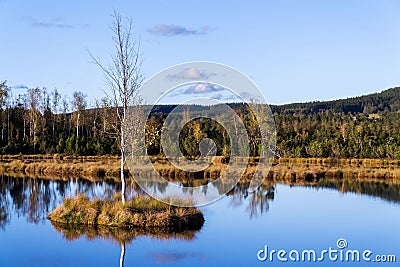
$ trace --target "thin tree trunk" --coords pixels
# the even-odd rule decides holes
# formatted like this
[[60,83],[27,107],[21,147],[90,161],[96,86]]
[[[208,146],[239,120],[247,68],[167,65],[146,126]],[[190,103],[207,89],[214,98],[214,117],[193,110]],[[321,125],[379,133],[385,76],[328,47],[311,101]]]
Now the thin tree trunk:
[[7,139],[7,141],[10,141],[11,138],[9,137],[11,137],[10,132],[10,114],[9,114],[10,112],[8,106],[7,108],[7,136],[8,134]]
[[121,194],[122,199],[122,203],[125,204],[126,190],[126,182],[124,172],[124,161],[125,163],[124,147],[125,143],[124,138],[125,137],[121,136],[121,165],[120,176],[122,185]]
[[120,267],[124,267],[124,263],[125,251],[125,241],[121,241],[120,244],[121,248],[120,261]]
[[36,154],[36,137],[35,139],[36,133],[36,123],[34,119],[33,122],[33,142],[34,154]]
[[26,131],[26,121],[24,116],[23,123],[23,141],[25,141]]
[[56,116],[55,114],[53,118],[52,129],[52,136],[54,140],[55,130],[55,124]]
[[72,136],[71,135],[72,127],[72,113],[71,116],[69,120],[69,126],[68,137]]
[[80,119],[80,115],[79,111],[77,115],[77,119],[76,134],[77,139],[79,136],[79,123]]

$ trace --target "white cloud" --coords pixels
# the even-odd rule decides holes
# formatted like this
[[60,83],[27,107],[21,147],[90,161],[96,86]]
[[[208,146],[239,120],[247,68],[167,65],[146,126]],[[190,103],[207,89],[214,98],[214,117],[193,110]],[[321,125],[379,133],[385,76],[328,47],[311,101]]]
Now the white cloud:
[[215,92],[219,91],[224,90],[223,88],[212,84],[206,83],[200,83],[195,85],[194,85],[187,88],[184,92],[186,94],[202,94],[206,93]]
[[176,74],[167,76],[171,79],[175,79],[190,80],[205,80],[209,78],[210,77],[216,75],[213,73],[208,73],[205,71],[203,71],[193,67],[189,68],[187,68],[180,72]]

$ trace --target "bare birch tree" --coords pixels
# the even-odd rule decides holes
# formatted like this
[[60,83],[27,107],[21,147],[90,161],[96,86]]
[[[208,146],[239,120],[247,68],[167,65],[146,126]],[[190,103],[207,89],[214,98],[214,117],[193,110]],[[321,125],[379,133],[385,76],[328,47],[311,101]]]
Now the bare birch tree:
[[78,139],[79,135],[79,130],[81,118],[81,116],[87,105],[86,97],[82,92],[76,91],[75,91],[73,95],[73,102],[72,100],[73,107],[76,111],[76,136]]
[[34,151],[32,152],[36,153],[36,148],[37,138],[36,134],[38,121],[40,118],[38,109],[40,101],[40,95],[41,91],[39,87],[37,87],[28,90],[28,97],[30,113],[29,115],[30,119],[30,135],[33,141],[33,147]]
[[[3,111],[3,107],[5,107],[5,109],[7,112],[7,117],[9,113],[6,107],[7,107],[8,100],[9,96],[10,89],[7,87],[6,82],[6,81],[0,83],[0,111]],[[2,122],[0,122],[1,130],[1,139],[3,142],[4,138],[4,129],[6,126],[4,119],[2,117]],[[0,115],[3,115],[3,112],[1,112]]]
[[57,89],[53,89],[55,90],[52,93],[52,111],[53,115],[52,124],[52,137],[54,140],[55,130],[55,126],[57,123],[57,115],[59,111],[59,106],[61,98],[61,94],[59,93]]
[[103,65],[98,58],[95,57],[89,52],[94,62],[102,71],[105,76],[107,84],[110,90],[106,94],[113,108],[111,123],[114,132],[119,141],[119,146],[121,155],[120,174],[122,185],[122,202],[125,203],[126,193],[126,183],[124,171],[125,158],[125,154],[128,142],[125,134],[127,116],[129,107],[136,107],[140,105],[141,99],[139,92],[139,88],[143,80],[143,76],[141,72],[140,47],[139,42],[135,41],[132,35],[133,22],[129,18],[127,27],[123,26],[121,15],[115,11],[112,16],[114,21],[111,27],[114,35],[113,38],[115,48],[115,52],[112,57],[112,62],[108,65]]

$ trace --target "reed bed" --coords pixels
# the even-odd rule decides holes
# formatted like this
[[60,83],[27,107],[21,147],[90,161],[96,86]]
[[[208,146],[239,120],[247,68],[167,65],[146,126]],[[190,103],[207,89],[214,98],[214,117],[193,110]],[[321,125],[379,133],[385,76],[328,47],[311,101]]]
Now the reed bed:
[[[283,179],[305,180],[325,178],[389,179],[400,179],[400,161],[388,159],[349,159],[319,158],[281,158],[273,160],[273,166],[268,170],[261,170],[260,175],[278,180]],[[18,155],[2,155],[0,161],[0,173],[22,173],[28,176],[71,177],[99,177],[118,178],[120,171],[120,166],[119,157],[115,156],[87,157],[68,157],[60,155]],[[130,175],[134,176],[141,175],[146,175],[154,168],[165,178],[176,181],[213,180],[218,178],[225,171],[227,166],[225,157],[216,157],[212,165],[203,171],[199,172],[186,172],[176,168],[170,164],[165,158],[157,157],[151,157],[154,166],[143,167],[130,170]],[[258,158],[250,158],[247,167],[244,177],[251,178],[258,164]],[[127,166],[125,166],[125,173],[129,173]],[[246,163],[244,158],[240,163]]]

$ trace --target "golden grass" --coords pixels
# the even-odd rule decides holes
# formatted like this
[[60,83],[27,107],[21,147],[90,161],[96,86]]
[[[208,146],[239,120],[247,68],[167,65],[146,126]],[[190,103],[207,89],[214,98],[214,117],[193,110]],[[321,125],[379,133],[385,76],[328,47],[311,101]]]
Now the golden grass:
[[[261,170],[261,175],[271,178],[285,180],[290,179],[301,180],[318,179],[326,177],[331,178],[348,178],[373,179],[377,178],[386,179],[400,179],[400,160],[382,159],[347,159],[325,158],[281,158],[274,160],[274,166],[269,170]],[[21,173],[30,176],[36,176],[61,177],[87,177],[91,180],[95,177],[105,177],[118,178],[120,173],[120,166],[119,157],[115,156],[85,157],[69,157],[55,154],[57,155],[2,155],[0,161],[0,172],[5,173]],[[165,178],[174,181],[180,181],[184,183],[192,183],[196,182],[197,186],[220,177],[227,167],[226,159],[220,157],[216,157],[212,165],[203,171],[195,173],[182,171],[169,164],[165,158],[159,157],[151,157],[152,166],[129,170],[132,176],[145,175],[149,174],[153,167]],[[244,178],[250,179],[257,166],[258,158],[250,158]],[[129,173],[128,168],[125,166],[125,172]]]
[[180,231],[183,229],[200,229],[204,221],[201,211],[193,207],[186,208],[182,207],[171,206],[147,196],[137,196],[133,199],[123,204],[120,199],[120,195],[118,195],[112,200],[105,200],[95,199],[91,201],[84,195],[79,195],[75,198],[66,198],[62,204],[50,213],[47,218],[53,222],[71,225],[99,225],[131,228],[152,229],[156,228],[171,231]]
[[17,173],[23,173],[29,175],[68,176],[82,176],[105,177],[109,177],[118,176],[120,170],[119,157],[113,156],[101,156],[97,157],[93,156],[77,157],[56,155],[2,155],[0,158],[0,171],[4,173],[10,172]]

